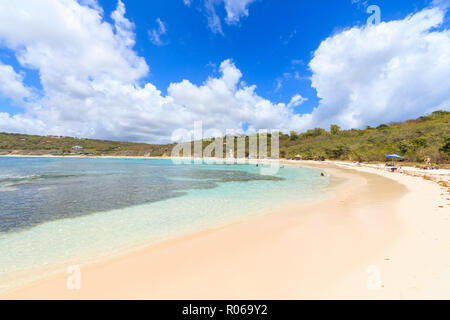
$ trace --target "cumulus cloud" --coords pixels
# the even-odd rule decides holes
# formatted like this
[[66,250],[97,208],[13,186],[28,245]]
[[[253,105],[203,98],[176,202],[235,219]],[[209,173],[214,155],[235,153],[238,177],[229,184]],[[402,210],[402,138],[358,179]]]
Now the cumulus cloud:
[[299,116],[294,114],[291,108],[282,103],[275,104],[268,100],[261,97],[255,93],[256,86],[245,86],[241,81],[242,74],[230,60],[226,60],[220,64],[221,78],[209,78],[202,86],[196,86],[186,79],[179,83],[174,83],[169,86],[168,91],[169,95],[175,104],[185,107],[193,114],[201,118],[205,126],[212,128],[236,130],[242,129],[243,123],[251,123],[254,128],[271,128],[288,130],[289,127],[295,126],[295,122],[299,120]]
[[[112,15],[113,24],[106,23],[95,6],[83,6],[72,0],[48,1],[18,0],[13,3],[2,1],[0,13],[0,41],[13,51],[22,67],[39,70],[43,94],[26,103],[24,113],[13,116],[3,112],[0,116],[0,130],[41,134],[54,134],[139,141],[167,142],[175,129],[191,130],[195,121],[202,120],[206,131],[213,128],[224,133],[226,129],[241,129],[243,123],[250,123],[256,128],[290,128],[297,117],[285,104],[275,104],[257,95],[254,86],[246,86],[241,80],[242,74],[230,59],[221,63],[219,77],[207,79],[204,84],[197,86],[187,80],[169,85],[166,97],[151,83],[141,85],[140,81],[148,72],[149,68],[146,62],[133,51],[134,39],[133,25],[125,16],[125,7],[121,0]],[[20,91],[7,90],[9,95],[24,96],[27,91]],[[12,74],[16,85],[21,83],[17,74]],[[12,68],[5,66],[11,74]],[[20,6],[22,10],[16,10],[16,6]]]
[[312,85],[317,91],[320,102],[318,107],[308,116],[311,122],[308,126],[317,125],[327,126],[334,121],[346,128],[370,125],[416,117],[437,109],[450,109],[450,33],[448,29],[439,28],[443,22],[445,11],[441,8],[435,7],[423,10],[402,20],[386,22],[375,25],[351,28],[328,38],[321,43],[309,65],[312,72]]
[[0,60],[0,96],[11,99],[17,104],[22,104],[24,98],[29,97],[31,94],[30,90],[24,86],[23,82],[23,77],[19,74],[15,72],[11,66],[2,64]]
[[34,89],[24,86],[20,72],[7,65],[0,64],[0,95],[20,103],[24,112],[12,116],[7,113],[0,113],[0,131],[40,134],[50,134],[149,142],[168,142],[176,129],[191,131],[194,121],[202,120],[205,131],[224,133],[226,129],[238,131],[247,126],[251,130],[263,129],[302,130],[317,126],[337,123],[344,127],[355,127],[421,115],[437,108],[448,108],[450,96],[450,57],[450,31],[438,29],[443,20],[444,10],[436,8],[424,10],[404,19],[367,27],[356,27],[334,35],[321,43],[309,65],[312,72],[312,84],[321,101],[313,113],[298,115],[292,109],[305,101],[301,95],[293,96],[289,103],[275,103],[258,95],[254,85],[247,85],[242,79],[242,73],[230,59],[220,63],[219,76],[206,79],[200,86],[188,80],[170,84],[165,96],[153,84],[142,81],[149,71],[148,63],[133,50],[135,41],[134,26],[127,18],[124,4],[120,1],[111,16],[112,23],[105,22],[103,11],[91,0],[87,6],[74,0],[18,0],[12,1],[0,0],[0,45],[13,52],[23,70],[31,69],[39,72],[42,89],[31,95]]
[[[225,9],[227,15],[225,18],[225,22],[230,25],[239,23],[240,19],[249,15],[248,6],[256,0],[202,0],[206,16],[208,21],[208,25],[212,32],[217,33],[223,34],[221,19],[218,15],[216,11],[216,6],[223,5]],[[190,6],[195,0],[183,0],[186,6]]]
[[7,47],[15,52],[18,60],[24,67],[40,70],[43,86],[52,87],[65,86],[70,87],[74,85],[87,93],[92,88],[91,83],[100,78],[107,78],[122,81],[135,81],[148,73],[148,67],[144,59],[136,55],[132,48],[134,41],[133,25],[123,17],[125,11],[122,1],[118,2],[117,10],[111,15],[116,24],[112,25],[103,21],[100,12],[92,8],[83,6],[72,0],[50,1],[28,0],[19,0],[12,2],[2,0],[0,14],[0,38]]

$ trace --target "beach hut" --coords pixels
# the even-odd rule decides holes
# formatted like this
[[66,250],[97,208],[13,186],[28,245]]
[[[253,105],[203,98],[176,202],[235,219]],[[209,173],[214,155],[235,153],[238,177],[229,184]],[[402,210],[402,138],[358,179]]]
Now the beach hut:
[[302,160],[301,155],[296,155],[294,158],[294,160],[298,161]]

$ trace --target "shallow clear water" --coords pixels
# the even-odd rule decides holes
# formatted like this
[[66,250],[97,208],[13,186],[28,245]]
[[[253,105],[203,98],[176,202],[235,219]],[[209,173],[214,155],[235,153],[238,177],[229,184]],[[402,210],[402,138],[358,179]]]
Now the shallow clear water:
[[37,158],[0,158],[0,290],[55,272],[71,264],[92,262],[169,238],[207,228],[216,227],[257,214],[261,214],[290,203],[310,201],[324,196],[329,184],[328,177],[321,177],[319,172],[311,169],[288,167],[280,168],[275,175],[261,175],[261,168],[254,165],[196,164],[175,165],[169,160],[141,159],[69,158]]

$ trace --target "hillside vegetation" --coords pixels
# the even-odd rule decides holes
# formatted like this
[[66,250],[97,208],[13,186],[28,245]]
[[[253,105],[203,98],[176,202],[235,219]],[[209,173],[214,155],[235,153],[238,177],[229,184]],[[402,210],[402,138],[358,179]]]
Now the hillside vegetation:
[[[144,156],[148,155],[157,156],[169,155],[173,145],[164,145],[124,142],[102,140],[71,138],[73,137],[43,136],[18,134],[4,133],[0,133],[0,154],[14,154],[37,155],[71,155],[75,154],[98,155],[131,156]],[[72,148],[79,145],[83,149],[77,150]]]
[[330,159],[361,161],[385,161],[385,155],[395,153],[405,157],[408,162],[422,162],[429,157],[434,163],[449,163],[450,157],[450,112],[442,111],[436,111],[429,115],[399,123],[383,124],[375,128],[370,127],[360,130],[353,129],[349,130],[341,130],[337,125],[331,125],[329,132],[319,128],[310,130],[300,135],[292,132],[290,136],[284,135],[280,142],[281,156],[292,157],[299,155],[304,159],[313,159],[317,160]]
[[[396,153],[405,157],[408,162],[422,163],[426,158],[430,158],[432,162],[440,164],[450,163],[450,112],[444,111],[436,111],[429,115],[399,123],[383,124],[375,128],[369,127],[362,129],[341,130],[338,125],[333,125],[327,130],[320,128],[312,129],[302,133],[280,134],[280,158],[293,158],[299,156],[303,159],[310,160],[323,160],[384,161],[386,154]],[[19,154],[40,155],[44,154],[61,155],[81,154],[92,155],[135,156],[169,156],[175,144],[163,145],[73,138],[69,137],[40,136],[4,133],[0,133],[0,154]],[[249,137],[246,137],[246,155],[249,156],[248,147]],[[81,146],[82,150],[74,150],[73,146]],[[204,148],[212,141],[203,141]],[[269,136],[269,153],[270,151],[270,134]]]

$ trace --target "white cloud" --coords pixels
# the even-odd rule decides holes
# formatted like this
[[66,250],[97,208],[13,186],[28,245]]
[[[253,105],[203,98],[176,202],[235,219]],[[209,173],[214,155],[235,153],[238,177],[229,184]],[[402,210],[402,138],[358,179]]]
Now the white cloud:
[[112,25],[102,18],[103,12],[94,5],[84,6],[73,0],[17,0],[13,1],[0,0],[0,45],[12,51],[23,69],[33,69],[39,72],[42,89],[39,96],[30,94],[34,90],[23,85],[21,76],[10,66],[0,64],[1,96],[22,102],[24,112],[13,116],[0,112],[0,131],[77,136],[152,142],[167,142],[176,129],[192,130],[193,122],[202,119],[205,130],[240,130],[244,124],[249,124],[249,130],[265,129],[300,130],[336,122],[345,127],[360,126],[421,115],[439,107],[448,108],[450,100],[450,59],[448,54],[450,50],[449,31],[429,30],[442,22],[444,12],[439,9],[425,10],[405,19],[368,27],[352,28],[326,39],[316,51],[310,65],[313,74],[312,83],[321,99],[319,106],[310,114],[296,115],[292,109],[305,100],[299,95],[294,96],[288,104],[272,102],[256,94],[256,86],[244,84],[241,72],[230,59],[220,64],[220,76],[208,78],[202,85],[196,85],[187,80],[170,84],[167,95],[163,95],[153,84],[141,82],[149,70],[146,61],[133,50],[135,39],[134,26],[125,16],[125,7],[120,0],[112,16]]
[[433,0],[432,3],[433,6],[439,7],[443,9],[446,9],[450,7],[450,1],[448,0]]
[[242,17],[246,17],[249,15],[248,8],[249,4],[250,4],[256,0],[224,0],[225,8],[227,12],[227,16],[226,19],[227,23],[232,24],[239,22],[239,21]]
[[0,21],[0,38],[7,47],[15,52],[20,63],[26,67],[40,70],[43,86],[64,86],[76,83],[85,85],[88,79],[97,79],[107,77],[122,81],[135,81],[148,73],[148,67],[144,59],[136,55],[132,48],[134,44],[134,34],[132,30],[132,24],[123,17],[124,10],[123,3],[119,1],[117,11],[113,12],[112,16],[115,22],[114,26],[104,22],[99,11],[92,8],[82,6],[72,0],[49,1],[29,0],[18,0],[13,2],[1,0]]
[[209,28],[210,28],[213,33],[218,33],[223,34],[221,21],[219,16],[217,14],[215,8],[215,0],[204,0],[204,5]]
[[[28,102],[23,113],[14,116],[4,113],[0,114],[0,131],[9,131],[40,134],[54,134],[89,137],[155,142],[167,141],[175,129],[191,130],[194,122],[202,119],[206,130],[242,129],[242,123],[251,123],[254,128],[290,128],[298,117],[284,104],[275,104],[257,95],[254,86],[247,86],[241,79],[242,75],[230,59],[221,63],[219,78],[210,78],[199,87],[187,80],[169,85],[167,96],[163,96],[151,82],[140,86],[141,79],[147,74],[149,69],[145,61],[133,51],[134,38],[133,25],[125,16],[125,8],[121,0],[112,16],[114,26],[102,20],[101,13],[92,6],[82,6],[74,0],[47,1],[18,0],[14,2],[0,2],[0,41],[13,51],[23,68],[38,69],[44,93]],[[21,10],[16,10],[16,6],[20,6]]]
[[19,74],[15,72],[11,66],[2,64],[0,60],[0,96],[11,99],[17,104],[22,104],[24,98],[29,97],[31,94],[30,90],[24,86],[23,81],[23,77]]
[[307,98],[303,97],[299,94],[297,94],[293,96],[288,104],[289,109],[290,108],[293,107],[296,107],[302,104],[308,100]]
[[312,72],[312,85],[317,91],[320,102],[310,117],[311,121],[310,126],[315,125],[326,126],[334,121],[346,128],[376,124],[416,117],[439,108],[450,109],[450,31],[437,28],[442,24],[445,12],[438,8],[429,8],[421,11],[402,20],[381,23],[377,25],[351,28],[324,40],[316,51],[309,65]]
[[295,125],[295,121],[299,119],[298,115],[294,115],[291,109],[282,103],[275,104],[259,96],[255,92],[256,86],[242,86],[241,78],[242,74],[229,59],[220,64],[220,69],[222,76],[219,78],[209,78],[202,86],[197,86],[186,80],[179,83],[171,84],[168,90],[169,95],[175,104],[180,105],[186,108],[194,115],[202,119],[206,127],[212,128],[215,127],[221,130],[228,129],[241,129],[243,123],[250,123],[256,128],[274,128],[288,130],[291,126]]
[[125,6],[122,0],[118,0],[118,2],[116,10],[112,12],[111,17],[115,24],[116,36],[124,46],[129,48],[134,46],[135,42],[134,35],[134,24],[129,21],[125,16],[126,12]]
[[283,86],[283,80],[281,78],[277,78],[275,81],[275,92],[278,92]]
[[98,11],[102,13],[103,15],[103,9],[99,4],[97,0],[78,0],[78,1],[81,5],[86,6],[93,8]]
[[156,21],[157,25],[158,23],[158,28],[153,30],[149,31],[149,36],[152,43],[158,46],[164,45],[165,43],[161,38],[161,36],[167,34],[167,28],[164,22],[159,18],[157,18]]
[[[225,18],[226,23],[230,25],[234,25],[239,23],[240,19],[249,15],[248,6],[256,0],[202,0],[204,8],[208,22],[208,25],[212,32],[217,33],[223,34],[222,25],[221,20],[216,11],[216,6],[220,5],[224,5],[225,10],[227,14]],[[194,0],[182,0],[186,6],[191,6]]]

